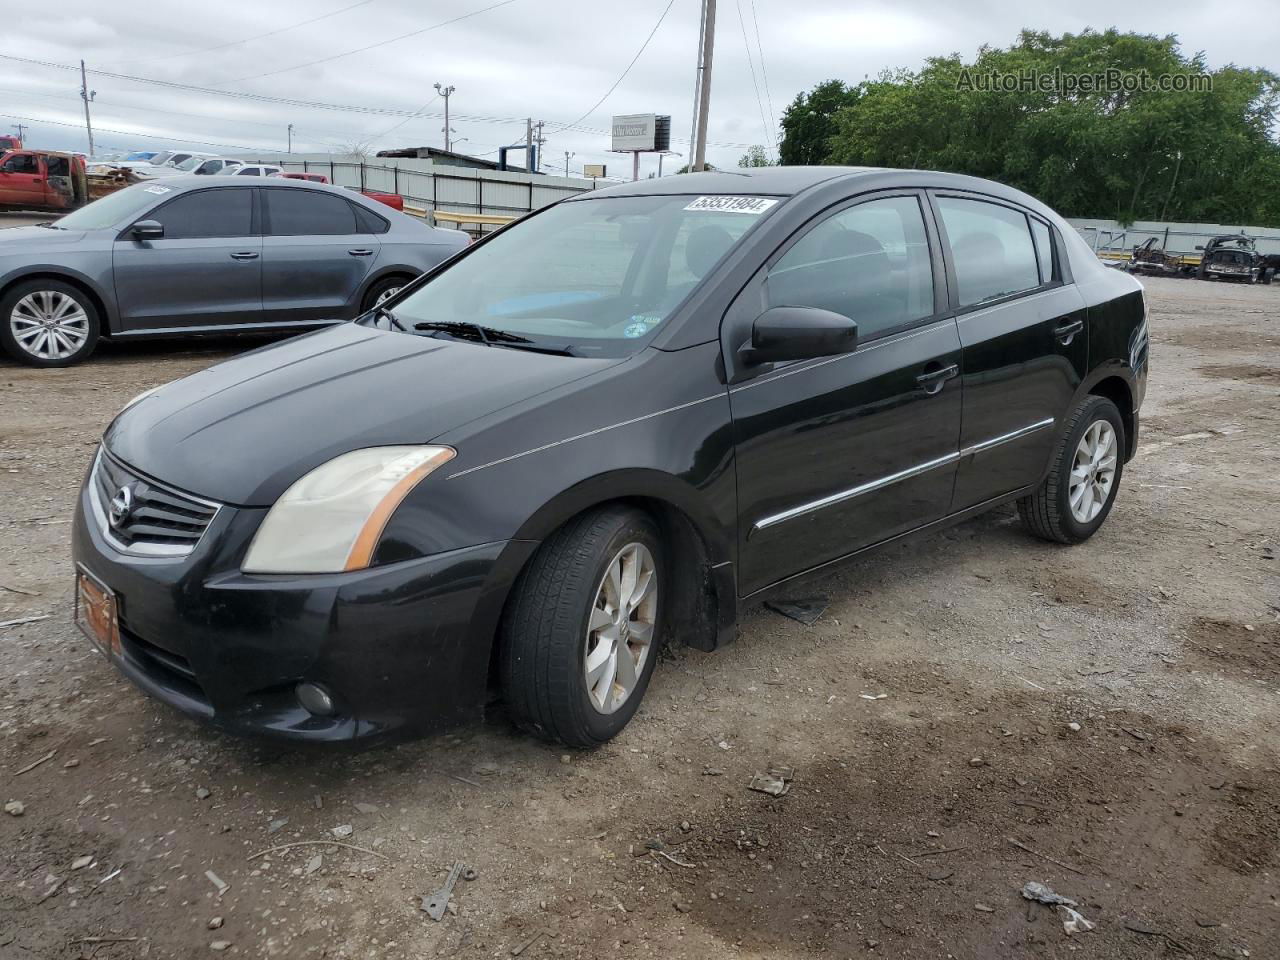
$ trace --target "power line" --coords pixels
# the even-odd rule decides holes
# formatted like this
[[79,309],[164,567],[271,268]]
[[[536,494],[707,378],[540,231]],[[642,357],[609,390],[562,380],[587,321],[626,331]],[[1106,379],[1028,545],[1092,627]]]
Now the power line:
[[599,100],[581,116],[571,123],[565,124],[557,124],[562,130],[571,128],[589,116],[605,102],[627,76],[647,47],[660,27],[675,1],[670,0],[642,45],[625,69],[613,84]]
[[744,48],[747,55],[749,68],[764,130],[766,141],[772,140],[773,135],[765,115],[764,105],[757,80],[753,57],[744,19],[741,0],[736,0],[736,5],[744,42]]
[[299,69],[329,62],[367,51],[457,23],[516,2],[518,0],[501,0],[493,4],[447,20],[394,37],[354,49],[300,64],[263,73],[217,82],[226,83],[233,83],[273,76]]
[[[249,146],[241,144],[231,144],[180,138],[175,138],[174,142],[181,144],[195,144],[228,148],[237,150],[254,151],[279,152],[258,146]],[[82,128],[84,124],[52,120],[46,118],[1,114],[0,115],[8,119],[78,129]],[[108,133],[124,136],[142,137],[149,139],[165,140],[170,139],[161,135],[147,133],[98,127],[97,131],[101,133]]]
[[772,102],[765,63],[755,0],[750,0],[750,4],[756,37],[758,54],[761,70],[762,80],[773,130],[774,146],[777,147],[779,143],[778,127],[776,115]]
[[274,36],[327,19],[374,2],[374,0],[358,0],[360,1],[318,16],[270,31],[242,39],[228,42],[205,48],[152,57],[119,62],[140,63],[159,62],[187,56],[199,55],[211,53]]
[[[415,117],[415,111],[403,109],[307,100],[247,92],[221,89],[89,68],[88,73],[94,76],[156,86],[161,88],[255,102],[277,104],[294,107],[381,116],[400,117]],[[0,60],[22,63],[79,73],[79,66],[0,53]],[[465,122],[491,123],[511,125],[524,123],[524,118],[452,114],[453,119]],[[599,136],[608,136],[608,132],[598,128],[579,126],[580,122],[588,113],[569,124],[553,121],[559,130],[568,130]],[[722,141],[708,141],[708,145],[727,148],[746,148],[754,144]],[[443,116],[436,113],[422,113],[416,115],[434,118]],[[677,142],[690,143],[686,138],[672,138]]]

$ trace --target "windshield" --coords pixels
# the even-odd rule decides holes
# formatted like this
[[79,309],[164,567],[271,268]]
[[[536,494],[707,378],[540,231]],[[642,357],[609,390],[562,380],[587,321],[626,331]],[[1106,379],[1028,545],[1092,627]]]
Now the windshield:
[[188,172],[193,171],[205,162],[206,158],[196,156],[192,156],[175,165],[176,169],[181,171]]
[[721,259],[779,201],[769,198],[696,197],[687,195],[603,198],[562,203],[502,232],[391,307],[399,326],[413,332],[418,324],[429,324],[426,335],[440,335],[440,325],[482,325],[497,345],[504,343],[490,332],[512,333],[539,347],[561,349],[583,356],[628,356],[646,342]]
[[58,228],[72,230],[90,230],[107,228],[130,222],[142,211],[156,202],[158,198],[173,193],[172,188],[156,185],[136,184],[105,196],[55,221],[54,225]]
[[163,151],[150,158],[150,163],[157,166],[164,165],[174,155],[172,151]]

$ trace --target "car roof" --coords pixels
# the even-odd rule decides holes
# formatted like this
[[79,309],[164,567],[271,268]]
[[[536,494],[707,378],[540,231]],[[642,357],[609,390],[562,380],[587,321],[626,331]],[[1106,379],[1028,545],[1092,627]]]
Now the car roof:
[[710,171],[637,181],[590,192],[589,196],[618,196],[687,194],[757,194],[781,196],[791,196],[817,184],[840,177],[859,174],[884,173],[884,169],[868,167],[836,166],[772,166],[756,168],[743,168],[730,171]]

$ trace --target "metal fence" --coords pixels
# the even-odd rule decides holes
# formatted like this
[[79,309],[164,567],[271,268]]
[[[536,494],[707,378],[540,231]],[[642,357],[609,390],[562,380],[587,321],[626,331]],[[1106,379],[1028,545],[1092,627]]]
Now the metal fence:
[[1156,222],[1140,221],[1125,226],[1114,220],[1070,218],[1069,222],[1099,255],[1127,253],[1154,235],[1165,250],[1193,255],[1197,246],[1203,246],[1214,236],[1243,234],[1255,238],[1258,252],[1280,254],[1280,229],[1263,227],[1199,223]]
[[252,161],[279,165],[287,172],[307,172],[325,175],[332,184],[362,190],[372,190],[399,194],[411,205],[434,211],[505,216],[517,216],[594,188],[594,181],[534,175],[511,171],[491,171],[433,164],[429,161],[409,159],[384,160],[374,163],[359,159],[339,159],[323,156],[285,155]]

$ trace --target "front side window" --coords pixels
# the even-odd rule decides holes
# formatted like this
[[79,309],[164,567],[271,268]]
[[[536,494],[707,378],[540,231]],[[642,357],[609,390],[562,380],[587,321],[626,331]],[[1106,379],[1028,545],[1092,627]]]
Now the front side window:
[[243,167],[236,171],[236,175],[249,176],[261,176],[261,167],[251,166],[249,167]]
[[164,239],[238,238],[252,235],[252,189],[221,188],[186,194],[162,206],[146,219],[155,219],[164,226]]
[[779,200],[753,197],[641,196],[576,200],[562,203],[501,231],[392,307],[397,320],[412,332],[416,323],[475,325],[516,337],[525,344],[562,349],[588,356],[626,356],[638,350],[742,238],[764,221]]
[[956,275],[960,306],[972,306],[1035,288],[1040,285],[1040,269],[1026,215],[1014,209],[990,202],[951,197],[937,197],[937,203],[946,231]]
[[39,166],[37,158],[29,154],[17,154],[7,158],[0,168],[0,172],[16,174],[39,174]]
[[284,189],[265,190],[270,235],[278,236],[348,235],[357,233],[354,211],[344,198],[312,190]]
[[921,205],[915,196],[874,199],[835,213],[807,231],[770,269],[765,283],[768,306],[805,306],[826,309],[857,321],[860,339],[868,339],[934,314],[934,291],[931,261]]

